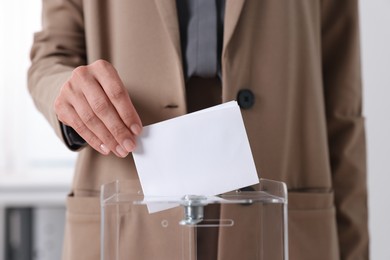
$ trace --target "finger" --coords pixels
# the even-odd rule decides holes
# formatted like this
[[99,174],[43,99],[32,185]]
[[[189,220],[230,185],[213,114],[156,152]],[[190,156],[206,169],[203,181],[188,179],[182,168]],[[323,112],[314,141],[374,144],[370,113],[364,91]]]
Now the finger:
[[[110,63],[103,61],[98,61],[95,65],[97,69],[94,74],[96,78],[104,90],[107,96],[115,108],[124,124],[131,130],[134,135],[139,135],[142,130],[142,123],[139,116],[134,107],[129,95],[120,78],[116,70]],[[98,71],[100,73],[95,73]]]
[[59,114],[57,115],[59,120],[63,123],[73,128],[91,147],[100,153],[104,155],[108,155],[110,153],[110,149],[86,126],[78,115],[73,107],[69,105],[65,105]]
[[100,95],[106,96],[102,92],[100,86],[90,73],[87,66],[80,66],[73,71],[72,80],[68,83],[68,87],[63,90],[63,95],[68,103],[73,107],[78,116],[89,129],[96,135],[107,145],[111,148],[113,147],[115,148],[117,144],[115,138],[110,135],[108,130],[95,114],[91,108],[89,103],[86,98],[85,94],[85,90],[91,89],[91,92],[96,92],[98,97],[100,93]]
[[[84,73],[85,71],[78,69],[76,69],[74,75],[71,82],[67,83],[65,87],[61,91],[61,97],[65,97],[65,103],[68,102],[73,109],[77,115],[88,129],[101,140],[105,147],[106,147],[119,157],[123,157],[127,156],[128,152],[124,151],[121,147],[118,147],[118,143],[108,130],[106,127],[94,113],[91,108],[89,104],[85,98],[84,94],[79,86],[85,86],[92,87],[98,84],[93,79],[88,81],[88,73]],[[96,89],[101,90],[100,85]],[[61,102],[56,102],[57,105]],[[61,101],[61,98],[58,99]]]
[[[93,93],[89,93],[92,88],[90,88],[84,92],[87,105],[89,106],[78,107],[76,109],[84,122],[92,130],[104,134],[103,139],[104,140],[109,137],[115,140],[115,143],[110,142],[109,147],[110,145],[111,150],[116,151],[124,157],[124,150],[126,153],[133,151],[135,147],[135,138],[120,118],[115,109],[100,87]],[[115,144],[115,148],[111,146]]]
[[[84,125],[102,141],[105,145],[110,150],[118,156],[121,157],[125,157],[128,155],[129,151],[126,150],[120,145],[104,123],[100,119],[95,113],[89,105],[87,101],[83,95],[79,102],[75,102],[74,108],[76,112],[79,116]],[[132,149],[135,147],[134,143],[131,141],[127,141],[131,143],[126,145]]]
[[[100,85],[89,71],[77,71],[78,76],[76,78],[77,84],[82,85],[82,93],[78,93],[78,101],[74,102],[74,106],[84,123],[99,137],[104,141],[106,141],[111,150],[118,153],[123,157],[135,149],[135,139],[130,131],[123,122]],[[111,139],[115,139],[115,143]]]
[[[92,109],[88,106],[83,106],[83,107],[76,105],[75,109],[80,116],[82,121],[89,129],[91,131],[114,153],[120,157],[126,157],[129,152],[122,147],[115,138],[103,122],[97,117]],[[126,145],[133,147],[135,146],[131,140],[131,143]]]

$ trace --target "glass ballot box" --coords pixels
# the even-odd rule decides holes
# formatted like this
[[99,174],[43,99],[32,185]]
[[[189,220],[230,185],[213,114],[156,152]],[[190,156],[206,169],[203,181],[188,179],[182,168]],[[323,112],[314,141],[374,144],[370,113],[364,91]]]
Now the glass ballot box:
[[101,260],[253,260],[288,260],[287,207],[287,192],[285,183],[262,179],[259,184],[217,196],[189,195],[168,197],[160,196],[144,196],[131,181],[117,181],[102,186],[101,195]]

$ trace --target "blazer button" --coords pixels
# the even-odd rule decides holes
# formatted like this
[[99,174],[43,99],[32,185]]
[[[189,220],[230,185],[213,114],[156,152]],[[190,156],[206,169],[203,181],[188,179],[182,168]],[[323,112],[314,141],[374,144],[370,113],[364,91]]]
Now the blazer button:
[[254,103],[254,95],[252,91],[248,89],[243,89],[239,91],[237,95],[237,101],[240,108],[244,109],[248,109],[252,107]]

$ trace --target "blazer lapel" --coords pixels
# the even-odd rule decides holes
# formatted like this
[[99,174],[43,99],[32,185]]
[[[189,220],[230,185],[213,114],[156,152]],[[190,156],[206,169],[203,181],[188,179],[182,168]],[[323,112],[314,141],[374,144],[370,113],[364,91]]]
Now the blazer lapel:
[[176,0],[155,0],[156,5],[161,18],[163,24],[170,39],[172,43],[178,58],[181,60],[180,33],[179,28],[177,11],[176,6]]
[[224,29],[223,50],[223,56],[230,41],[233,35],[240,16],[245,0],[226,0],[225,8]]

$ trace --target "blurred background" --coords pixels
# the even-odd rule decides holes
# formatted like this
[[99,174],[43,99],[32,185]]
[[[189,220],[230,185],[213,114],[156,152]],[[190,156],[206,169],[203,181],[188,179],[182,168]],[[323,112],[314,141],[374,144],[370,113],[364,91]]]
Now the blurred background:
[[[27,91],[27,71],[29,64],[29,53],[32,42],[33,32],[40,30],[41,0],[15,0],[0,2],[0,260],[24,260],[28,259],[47,260],[60,259],[65,211],[65,197],[69,189],[76,154],[67,150],[57,138],[47,122],[36,110]],[[362,51],[362,67],[364,87],[364,112],[366,119],[368,151],[368,173],[371,245],[371,259],[378,260],[390,259],[390,250],[387,237],[390,233],[390,190],[390,55],[390,0],[360,0],[361,35]]]

